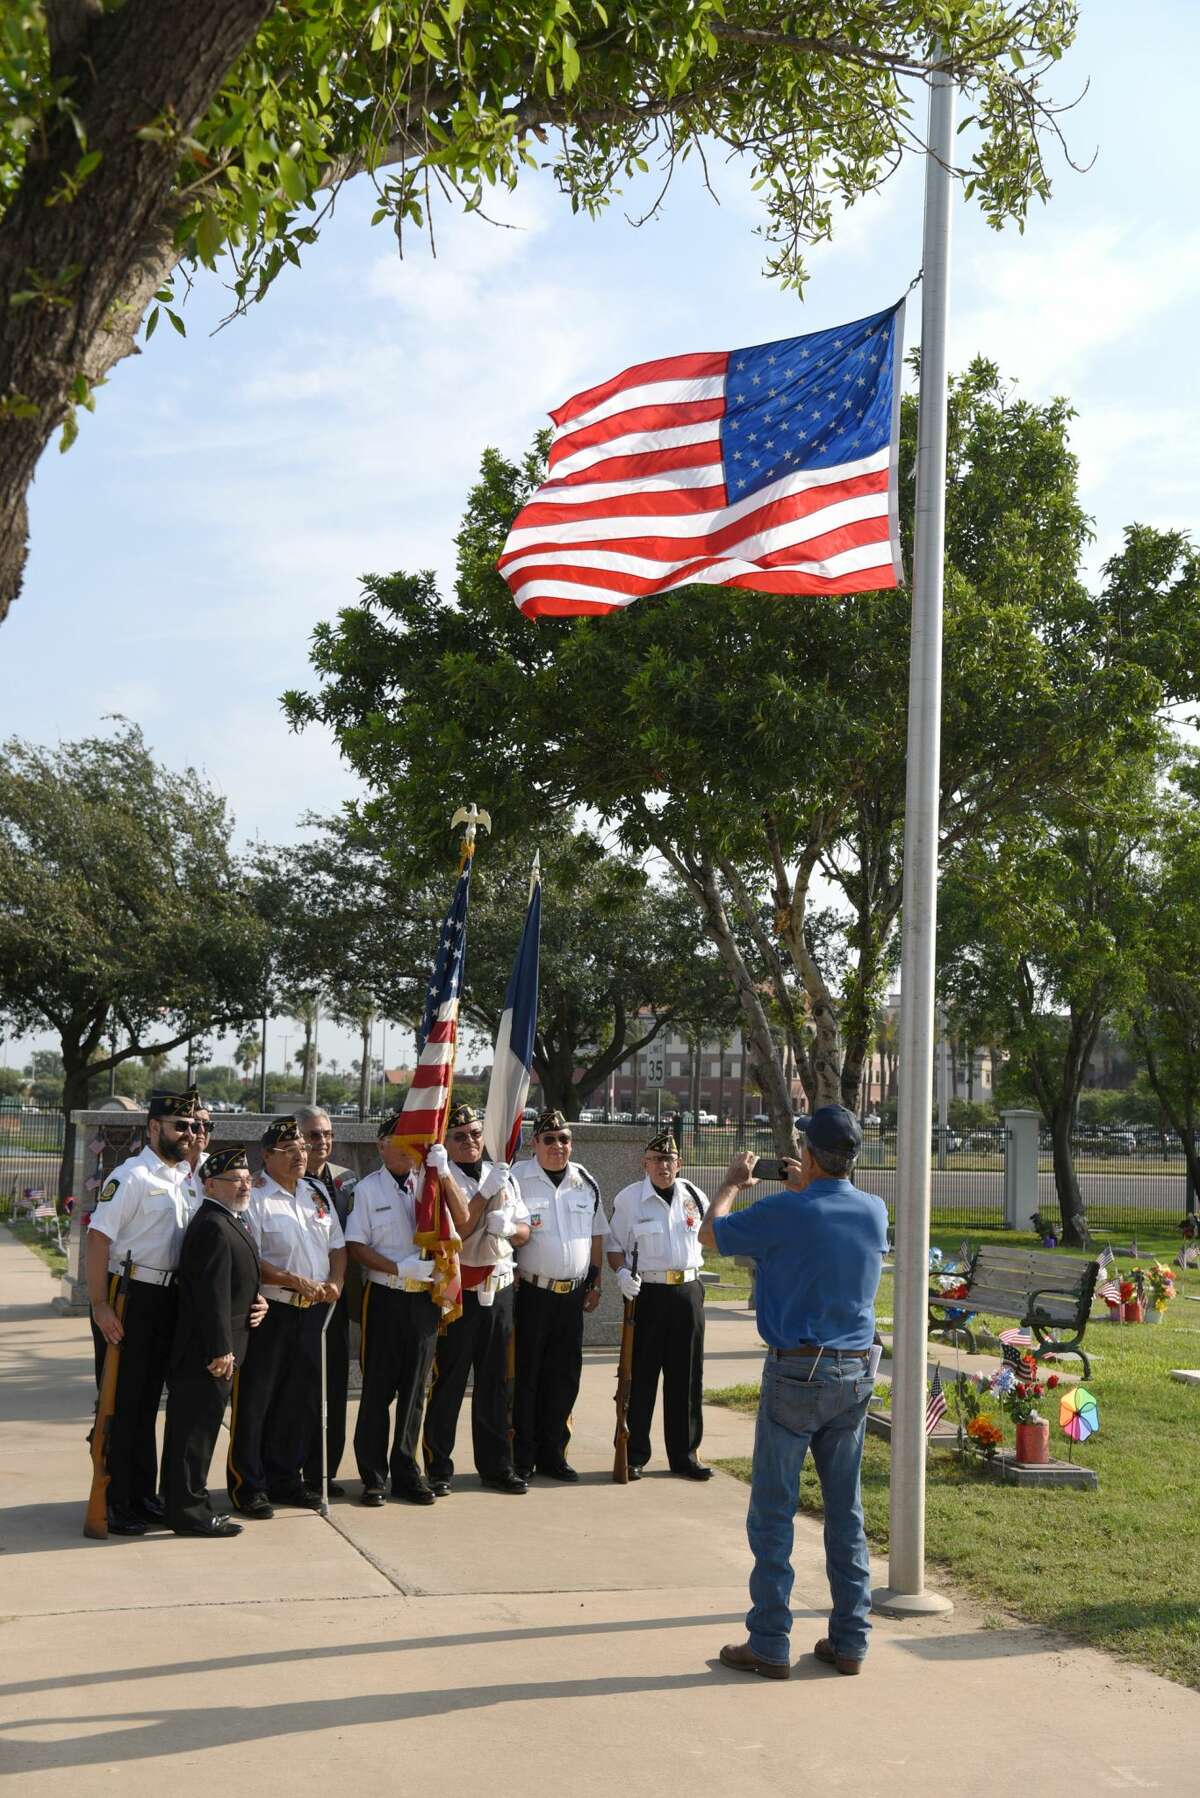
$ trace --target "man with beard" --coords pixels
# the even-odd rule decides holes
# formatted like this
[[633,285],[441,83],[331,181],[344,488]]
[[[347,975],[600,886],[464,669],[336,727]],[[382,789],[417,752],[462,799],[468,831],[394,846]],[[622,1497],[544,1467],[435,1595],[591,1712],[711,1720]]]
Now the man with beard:
[[293,1116],[275,1118],[262,1135],[263,1171],[254,1182],[247,1222],[261,1261],[262,1294],[268,1301],[267,1314],[252,1340],[244,1367],[235,1372],[228,1460],[229,1491],[235,1509],[251,1519],[271,1518],[273,1502],[318,1510],[321,1494],[304,1485],[303,1468],[309,1462],[320,1432],[320,1366],[325,1308],[336,1302],[342,1289],[346,1258],[345,1241],[338,1218],[321,1189],[305,1180],[306,1148]]
[[242,1526],[212,1507],[207,1487],[208,1473],[236,1368],[245,1361],[250,1329],[261,1322],[268,1306],[258,1295],[260,1265],[258,1253],[245,1221],[251,1197],[251,1175],[244,1147],[238,1143],[214,1151],[203,1165],[203,1199],[185,1234],[178,1271],[179,1315],[172,1357],[163,1457],[163,1475],[168,1524],[176,1534],[224,1539],[241,1534]]
[[[327,1383],[327,1463],[330,1497],[344,1497],[345,1489],[335,1480],[345,1449],[349,1369],[349,1320],[361,1309],[362,1281],[357,1265],[348,1260],[344,1288],[334,1308],[326,1333]],[[322,1189],[345,1234],[357,1179],[352,1169],[335,1164],[329,1159],[334,1139],[330,1115],[315,1106],[299,1107],[295,1117],[307,1148],[306,1179]],[[315,1490],[321,1485],[320,1443],[319,1436],[304,1472],[305,1485]]]
[[[703,1429],[702,1410],[704,1319],[699,1233],[708,1204],[706,1196],[681,1176],[677,1146],[669,1127],[648,1142],[643,1158],[643,1178],[621,1190],[615,1198],[608,1239],[609,1263],[615,1269],[623,1298],[638,1301],[628,1412],[629,1479],[639,1479],[651,1453],[650,1428],[660,1375],[663,1383],[663,1424],[668,1463],[673,1474],[695,1480],[708,1480],[713,1470],[696,1460]],[[631,1267],[635,1248],[638,1256],[636,1274]]]
[[[140,1536],[163,1520],[163,1504],[158,1495],[156,1422],[173,1346],[177,1317],[176,1271],[190,1212],[186,1150],[195,1133],[196,1089],[180,1094],[155,1091],[149,1103],[146,1147],[117,1167],[102,1188],[89,1222],[85,1261],[98,1386],[109,1342],[121,1345],[115,1404],[108,1444],[108,1527],[111,1535]],[[117,1317],[113,1303],[127,1253],[132,1261],[123,1322]]]
[[529,1239],[528,1210],[508,1180],[509,1169],[503,1161],[493,1164],[484,1161],[482,1116],[468,1105],[457,1105],[447,1121],[446,1146],[456,1179],[470,1200],[467,1231],[461,1252],[462,1314],[438,1337],[423,1440],[427,1478],[436,1497],[448,1496],[454,1471],[453,1448],[468,1376],[473,1376],[471,1415],[474,1462],[483,1486],[512,1496],[527,1493],[527,1482],[515,1473],[509,1436],[510,1402],[508,1365],[514,1318],[514,1249]]
[[529,1215],[530,1235],[517,1251],[519,1275],[515,1320],[517,1347],[514,1404],[514,1461],[517,1474],[527,1480],[534,1471],[560,1481],[575,1482],[580,1476],[566,1461],[572,1407],[578,1394],[582,1368],[583,1316],[599,1304],[602,1257],[607,1226],[596,1181],[585,1168],[571,1160],[572,1131],[561,1111],[551,1108],[538,1115],[533,1128],[533,1159],[518,1163],[511,1176]]

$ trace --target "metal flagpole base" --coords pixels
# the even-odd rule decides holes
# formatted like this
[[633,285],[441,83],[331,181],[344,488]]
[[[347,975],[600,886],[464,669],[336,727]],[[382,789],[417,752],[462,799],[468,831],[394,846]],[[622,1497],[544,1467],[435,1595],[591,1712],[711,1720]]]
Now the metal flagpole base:
[[899,1592],[890,1587],[882,1587],[872,1590],[871,1601],[872,1611],[877,1615],[893,1618],[918,1618],[950,1615],[954,1609],[953,1602],[940,1594],[927,1590],[915,1593]]

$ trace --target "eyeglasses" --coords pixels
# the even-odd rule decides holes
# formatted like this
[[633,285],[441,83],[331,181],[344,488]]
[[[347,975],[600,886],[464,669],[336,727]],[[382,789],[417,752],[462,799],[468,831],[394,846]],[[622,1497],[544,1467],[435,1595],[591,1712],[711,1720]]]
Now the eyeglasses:
[[450,1132],[450,1141],[461,1142],[471,1140],[482,1140],[484,1133],[482,1127],[466,1127]]
[[305,1140],[311,1141],[328,1140],[332,1140],[333,1134],[332,1130],[313,1129],[304,1132]]
[[664,1152],[650,1152],[646,1158],[653,1161],[669,1163],[677,1161],[679,1158],[676,1154]]
[[572,1139],[570,1134],[564,1133],[546,1133],[537,1140],[548,1146],[570,1146]]
[[252,1185],[252,1178],[249,1173],[242,1174],[241,1173],[208,1176],[213,1182],[226,1183],[231,1183],[249,1190]]
[[201,1132],[202,1126],[192,1120],[172,1118],[163,1122],[169,1122],[178,1134],[197,1134]]
[[195,1125],[195,1129],[198,1134],[210,1135],[212,1131],[212,1123],[208,1120],[198,1120]]

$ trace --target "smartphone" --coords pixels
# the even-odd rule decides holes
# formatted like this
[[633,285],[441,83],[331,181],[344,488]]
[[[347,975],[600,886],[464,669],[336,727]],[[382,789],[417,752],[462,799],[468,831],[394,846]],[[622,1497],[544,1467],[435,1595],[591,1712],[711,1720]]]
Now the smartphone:
[[773,1158],[758,1158],[755,1163],[752,1170],[752,1175],[755,1180],[772,1180],[785,1181],[787,1176],[786,1169],[780,1160]]

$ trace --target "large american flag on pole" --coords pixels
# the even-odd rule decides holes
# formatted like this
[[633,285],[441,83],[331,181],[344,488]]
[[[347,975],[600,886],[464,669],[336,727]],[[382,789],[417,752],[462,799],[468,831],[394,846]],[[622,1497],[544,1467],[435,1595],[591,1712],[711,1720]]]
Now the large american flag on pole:
[[831,329],[738,350],[674,356],[640,364],[571,398],[555,411],[548,478],[517,515],[497,565],[526,616],[603,614],[648,596],[692,584],[725,585],[777,595],[828,595],[894,587],[902,580],[897,497],[897,456],[904,305]]
[[450,908],[442,926],[417,1041],[418,1058],[414,1076],[393,1132],[421,1162],[414,1176],[418,1183],[415,1241],[419,1247],[430,1250],[437,1269],[429,1291],[447,1323],[461,1315],[461,1280],[458,1256],[460,1242],[441,1193],[437,1172],[423,1163],[431,1144],[442,1141],[451,1104],[459,1009],[465,968],[467,917],[472,860],[469,846]]

